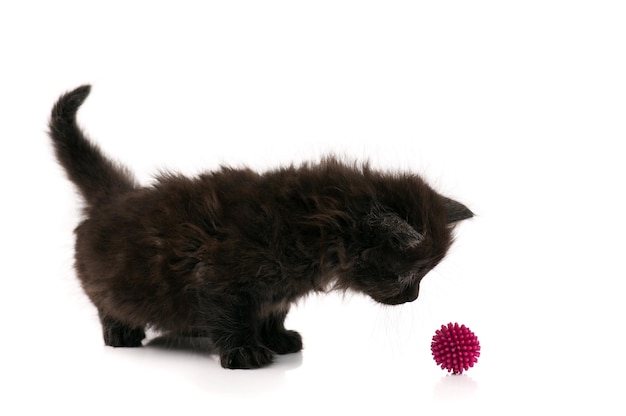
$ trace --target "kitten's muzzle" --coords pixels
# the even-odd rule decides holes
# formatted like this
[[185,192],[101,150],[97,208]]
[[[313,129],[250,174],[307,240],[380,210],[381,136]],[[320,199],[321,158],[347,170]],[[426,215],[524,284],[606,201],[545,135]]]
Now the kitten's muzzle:
[[380,298],[374,298],[377,302],[388,305],[397,305],[409,302],[413,302],[418,298],[419,292],[419,285],[414,285],[416,287],[408,289],[401,293],[390,297]]

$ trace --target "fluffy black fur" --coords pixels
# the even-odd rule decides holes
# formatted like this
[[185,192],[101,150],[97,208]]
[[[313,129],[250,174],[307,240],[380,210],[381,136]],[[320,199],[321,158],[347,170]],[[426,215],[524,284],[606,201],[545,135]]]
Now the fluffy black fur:
[[272,362],[274,355],[301,351],[302,343],[299,333],[285,329],[284,321],[291,304],[309,292],[333,289],[361,291],[380,303],[392,305],[416,300],[421,279],[443,259],[451,243],[453,224],[474,215],[462,204],[437,193],[415,174],[386,174],[365,166],[347,165],[331,157],[320,163],[286,167],[260,174],[248,169],[224,168],[192,178],[170,174],[159,177],[155,185],[141,188],[126,170],[105,157],[95,145],[87,140],[76,122],[76,112],[91,90],[86,84],[60,97],[53,109],[49,127],[57,158],[86,201],[85,218],[76,229],[75,266],[84,290],[98,310],[107,346],[141,347],[146,326],[183,335],[193,334],[210,337],[225,368],[259,368]]

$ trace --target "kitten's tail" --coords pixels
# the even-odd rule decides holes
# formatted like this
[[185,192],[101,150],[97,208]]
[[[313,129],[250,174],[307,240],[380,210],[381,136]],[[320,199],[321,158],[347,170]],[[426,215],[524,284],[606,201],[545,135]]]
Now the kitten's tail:
[[124,168],[117,165],[103,154],[97,146],[89,141],[78,126],[76,119],[76,113],[81,105],[90,93],[91,85],[84,85],[61,96],[53,107],[49,124],[49,134],[53,142],[57,158],[65,170],[69,178],[79,189],[88,205],[92,206],[104,201],[113,195],[134,189],[136,185],[132,175]]

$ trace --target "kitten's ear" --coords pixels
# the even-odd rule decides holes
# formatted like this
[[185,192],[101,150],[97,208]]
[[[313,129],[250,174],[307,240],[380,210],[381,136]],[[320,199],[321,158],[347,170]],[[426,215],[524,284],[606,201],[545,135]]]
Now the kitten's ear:
[[444,202],[444,206],[447,212],[448,223],[453,223],[467,219],[472,218],[474,215],[472,211],[464,205],[459,202],[449,198],[443,196]]
[[405,249],[411,248],[417,246],[425,237],[416,230],[407,222],[394,213],[383,213],[374,211],[366,217],[367,225],[373,230],[382,241],[386,241],[396,248]]

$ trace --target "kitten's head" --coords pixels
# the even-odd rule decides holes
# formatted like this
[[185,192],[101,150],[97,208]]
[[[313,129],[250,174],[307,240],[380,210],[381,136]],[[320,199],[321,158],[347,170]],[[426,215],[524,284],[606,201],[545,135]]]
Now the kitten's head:
[[414,301],[418,297],[420,283],[423,277],[437,265],[444,257],[453,240],[452,229],[457,222],[472,217],[473,213],[461,203],[434,193],[425,207],[423,202],[419,209],[415,208],[419,215],[415,216],[406,212],[398,212],[381,207],[373,208],[370,213],[364,216],[360,227],[362,238],[358,253],[355,253],[355,260],[349,272],[350,288],[363,292],[378,302],[391,305]]

